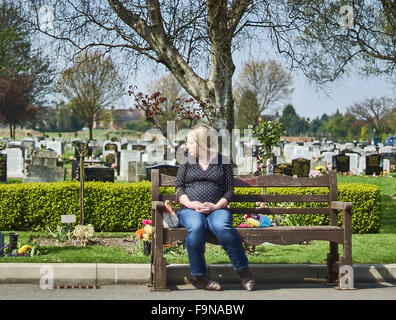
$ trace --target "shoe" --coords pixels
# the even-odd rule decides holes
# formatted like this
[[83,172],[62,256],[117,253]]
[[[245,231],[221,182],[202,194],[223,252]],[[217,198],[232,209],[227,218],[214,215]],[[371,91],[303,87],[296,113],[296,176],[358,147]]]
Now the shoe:
[[250,291],[254,290],[255,282],[255,281],[248,267],[247,267],[244,269],[237,272],[240,274],[240,275],[242,282],[243,285],[246,290]]
[[217,282],[209,278],[209,277],[205,275],[203,276],[196,276],[197,281],[203,285],[205,290],[218,291],[219,291],[222,289],[220,284]]

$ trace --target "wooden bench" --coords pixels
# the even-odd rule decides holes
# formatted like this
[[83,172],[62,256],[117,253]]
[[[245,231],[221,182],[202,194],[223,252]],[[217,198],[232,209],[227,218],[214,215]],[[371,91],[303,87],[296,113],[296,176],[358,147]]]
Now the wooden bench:
[[[257,245],[267,242],[284,245],[300,243],[311,240],[328,240],[330,245],[327,257],[327,282],[332,283],[339,282],[341,276],[339,270],[341,266],[352,266],[351,219],[352,202],[338,202],[336,171],[331,171],[327,174],[313,178],[297,178],[280,174],[256,176],[248,175],[234,177],[235,187],[328,187],[328,194],[306,195],[277,195],[271,194],[249,195],[234,195],[232,202],[325,202],[329,203],[329,207],[289,208],[231,208],[230,211],[234,214],[243,214],[250,213],[271,215],[278,214],[330,214],[330,224],[323,226],[278,226],[263,228],[236,228],[244,242],[250,245]],[[167,280],[166,261],[163,255],[163,245],[178,240],[185,240],[186,234],[186,228],[163,228],[163,205],[165,200],[176,201],[175,194],[160,194],[159,187],[171,187],[175,185],[175,177],[160,174],[158,170],[152,170],[151,174],[152,190],[152,217],[153,229],[151,263],[151,284],[154,290],[167,290]],[[338,210],[343,210],[343,226],[339,227],[337,223]],[[216,239],[209,231],[206,239],[208,243],[218,244]],[[340,259],[338,252],[338,244],[343,244],[343,255]]]

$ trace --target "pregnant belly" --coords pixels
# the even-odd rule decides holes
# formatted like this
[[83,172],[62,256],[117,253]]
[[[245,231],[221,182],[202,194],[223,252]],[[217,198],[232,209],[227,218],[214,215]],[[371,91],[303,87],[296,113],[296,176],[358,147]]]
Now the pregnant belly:
[[221,190],[220,189],[216,184],[210,183],[205,183],[207,184],[194,185],[188,186],[186,189],[186,193],[190,201],[194,201],[207,202],[217,203],[220,198],[221,198],[222,194]]

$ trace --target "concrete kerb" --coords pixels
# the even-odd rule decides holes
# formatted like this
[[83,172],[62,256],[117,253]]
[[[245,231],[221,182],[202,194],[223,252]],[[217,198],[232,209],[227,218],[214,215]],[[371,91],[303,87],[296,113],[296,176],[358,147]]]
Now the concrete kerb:
[[[72,263],[0,263],[0,283],[35,283],[39,284],[44,279],[52,277],[54,286],[79,285],[92,286],[116,284],[148,284],[150,280],[150,264],[112,264],[90,263],[86,264]],[[326,281],[327,265],[295,264],[250,264],[250,268],[258,283],[293,283],[322,282]],[[396,264],[360,264],[353,266],[355,282],[385,282],[396,283]],[[223,283],[240,283],[239,274],[234,271],[231,265],[224,264],[208,265],[209,276]],[[192,283],[188,265],[167,265],[168,285]]]

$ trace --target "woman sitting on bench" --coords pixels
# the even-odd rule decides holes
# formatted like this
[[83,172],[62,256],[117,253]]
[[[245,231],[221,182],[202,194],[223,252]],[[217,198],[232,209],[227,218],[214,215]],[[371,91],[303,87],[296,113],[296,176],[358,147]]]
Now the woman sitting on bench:
[[[238,271],[241,277],[243,286],[248,290],[253,290],[255,282],[248,267],[248,260],[239,235],[233,226],[232,213],[226,208],[233,195],[234,190],[233,170],[228,158],[211,149],[209,136],[212,129],[203,126],[192,129],[187,136],[186,146],[188,153],[180,163],[175,184],[176,195],[181,207],[177,213],[181,225],[187,229],[186,244],[190,266],[190,273],[208,290],[221,290],[220,284],[208,277],[206,264],[204,255],[206,234],[208,230],[215,236],[228,255],[235,271]],[[171,210],[170,206],[166,203],[166,210]]]

